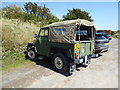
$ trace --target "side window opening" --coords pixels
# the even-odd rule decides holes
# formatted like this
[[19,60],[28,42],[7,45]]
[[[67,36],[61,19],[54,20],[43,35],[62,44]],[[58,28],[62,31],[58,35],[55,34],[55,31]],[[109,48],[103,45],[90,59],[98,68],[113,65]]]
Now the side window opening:
[[43,37],[48,36],[48,29],[46,27],[45,29],[41,29],[40,33],[40,37],[41,36]]
[[67,30],[65,29],[67,28],[55,28],[54,31],[57,35],[65,35]]
[[91,31],[92,28],[91,27],[81,26],[79,30],[78,28],[78,31],[76,33],[76,41],[78,41],[79,39],[79,35],[80,37],[81,42],[82,41],[84,40],[88,40],[92,39],[92,29]]

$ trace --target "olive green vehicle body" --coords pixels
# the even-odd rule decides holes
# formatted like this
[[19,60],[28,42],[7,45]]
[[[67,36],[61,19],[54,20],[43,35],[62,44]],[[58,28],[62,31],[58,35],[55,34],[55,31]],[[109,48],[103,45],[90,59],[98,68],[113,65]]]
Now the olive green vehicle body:
[[[83,23],[81,20],[71,20],[70,22],[72,23],[69,23],[69,21],[63,21],[63,24],[62,22],[55,24],[57,23],[50,25],[46,26],[42,28],[41,28],[39,33],[36,37],[36,39],[33,44],[37,53],[40,55],[48,57],[50,57],[57,53],[61,53],[65,55],[69,58],[73,60],[75,60],[76,63],[79,59],[79,64],[80,62],[83,63],[80,61],[80,57],[81,58],[85,56],[92,55],[94,48],[94,44],[95,30],[94,25],[89,22],[85,20],[85,22],[83,19]],[[76,36],[75,37],[76,33],[78,26],[80,26],[78,27],[84,26],[92,28],[91,30],[90,28],[91,32],[91,39],[89,40],[75,40]],[[52,39],[50,36],[54,33],[50,34],[52,33],[50,32],[55,30],[52,29],[58,27],[56,28],[61,27],[71,27],[73,28],[68,28],[68,32],[72,34],[70,34],[68,35],[72,37],[72,39],[69,38],[69,36],[67,41],[65,41],[66,39],[66,35],[59,36],[59,34],[58,37],[59,37],[58,40],[54,39],[57,38],[57,37],[52,36]],[[41,30],[45,30],[43,29],[48,30],[47,35],[48,36],[42,36],[41,34]],[[78,57],[77,60],[75,54],[78,53]],[[59,39],[60,38],[63,37],[65,38]],[[57,34],[55,35],[57,36]]]
[[[92,54],[94,47],[94,41],[89,42],[87,41],[85,42],[77,41],[71,44],[69,43],[64,43],[52,42],[48,41],[48,38],[44,37],[39,38],[39,37],[34,41],[34,45],[38,54],[45,56],[50,57],[55,54],[57,53],[61,53],[72,59],[75,59],[75,53],[78,52],[79,54],[79,58],[82,56],[86,56],[87,55]],[[85,51],[84,52],[80,51],[82,50],[80,49],[76,51],[75,50],[75,44],[80,44],[80,46],[84,46],[85,47]]]
[[[28,53],[28,57],[30,55],[34,56],[38,55],[40,59],[40,56],[44,57],[48,57],[53,58],[53,60],[51,60],[55,62],[58,58],[56,57],[60,57],[62,63],[62,59],[64,64],[60,64],[64,67],[61,69],[57,68],[57,69],[58,70],[64,71],[66,67],[65,64],[68,66],[70,66],[69,69],[70,72],[74,72],[76,68],[76,64],[81,64],[87,66],[90,64],[92,54],[94,50],[95,41],[95,29],[94,25],[90,22],[86,20],[76,19],[78,20],[71,20],[54,23],[41,28],[38,35],[35,35],[35,39],[36,38],[33,43],[29,43],[27,47],[34,47],[35,51],[35,53],[32,51],[33,54]],[[56,68],[59,63],[55,63],[53,63],[53,66],[56,65]],[[29,52],[29,49],[27,49],[27,52]],[[34,54],[37,53],[36,55]],[[67,59],[67,63],[66,61]]]

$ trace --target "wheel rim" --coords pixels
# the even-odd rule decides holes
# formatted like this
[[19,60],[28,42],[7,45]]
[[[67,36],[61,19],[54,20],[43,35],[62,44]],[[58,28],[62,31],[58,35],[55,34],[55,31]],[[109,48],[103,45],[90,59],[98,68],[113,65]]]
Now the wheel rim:
[[63,65],[63,63],[60,57],[56,57],[54,63],[55,63],[55,67],[58,69],[62,69]]
[[28,56],[32,59],[36,58],[35,57],[35,52],[31,50],[28,52]]

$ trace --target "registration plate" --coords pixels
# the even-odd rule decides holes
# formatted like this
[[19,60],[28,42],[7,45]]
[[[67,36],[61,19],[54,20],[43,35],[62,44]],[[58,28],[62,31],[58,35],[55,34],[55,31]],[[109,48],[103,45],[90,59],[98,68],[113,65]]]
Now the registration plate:
[[108,45],[108,43],[104,43],[104,45]]
[[79,51],[80,49],[80,44],[75,44],[74,47],[74,51]]

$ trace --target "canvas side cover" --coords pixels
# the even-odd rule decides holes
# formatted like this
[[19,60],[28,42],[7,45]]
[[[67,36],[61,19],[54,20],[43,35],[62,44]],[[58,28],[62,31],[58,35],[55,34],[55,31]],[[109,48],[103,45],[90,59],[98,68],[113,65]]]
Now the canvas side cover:
[[50,27],[49,32],[49,41],[53,42],[66,43],[73,43],[75,39],[75,34],[76,36],[75,32],[76,26],[75,25],[73,26],[60,26]]
[[49,41],[53,42],[68,43],[73,43],[75,39],[76,36],[75,32],[76,34],[76,30],[77,26],[76,28],[77,25],[81,26],[81,25],[85,26],[89,26],[90,27],[95,26],[89,21],[81,19],[76,19],[78,20],[71,20],[63,21],[51,24],[46,26],[47,27],[49,27]]

